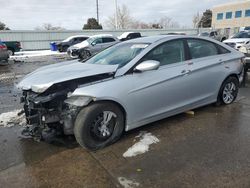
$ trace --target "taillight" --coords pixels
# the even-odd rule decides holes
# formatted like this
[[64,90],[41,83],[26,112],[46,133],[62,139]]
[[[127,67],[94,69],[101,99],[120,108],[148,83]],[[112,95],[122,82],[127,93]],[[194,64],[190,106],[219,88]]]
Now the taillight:
[[245,57],[244,56],[242,59],[241,57],[241,62],[244,66],[246,63]]
[[1,46],[0,44],[0,49],[6,50],[7,48],[7,46],[3,44]]

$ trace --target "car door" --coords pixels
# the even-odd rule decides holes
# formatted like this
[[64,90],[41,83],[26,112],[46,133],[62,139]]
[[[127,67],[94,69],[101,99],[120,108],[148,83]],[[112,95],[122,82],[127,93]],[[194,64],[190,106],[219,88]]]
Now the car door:
[[205,40],[201,39],[187,39],[187,43],[189,48],[191,58],[192,58],[188,64],[189,75],[190,83],[189,83],[191,94],[191,100],[193,107],[198,106],[205,104],[210,103],[216,100],[217,96],[218,89],[222,83],[222,82],[225,77],[225,67],[223,63],[229,58],[230,60],[230,56],[228,56],[229,51],[222,47],[210,41]]
[[132,114],[135,116],[132,118],[135,122],[132,124],[143,124],[151,122],[182,111],[188,108],[190,96],[189,94],[190,92],[187,68],[187,57],[185,51],[185,46],[183,40],[174,40],[162,44],[151,50],[147,55],[143,57],[140,61],[141,62],[148,60],[155,60],[160,62],[160,66],[158,70],[154,70],[141,73],[133,73],[133,81],[134,89],[130,93],[134,97],[133,104],[137,108],[134,108]]
[[92,45],[91,50],[91,51],[93,54],[97,53],[101,51],[103,47],[103,39],[102,38],[98,38],[94,40],[91,45]]

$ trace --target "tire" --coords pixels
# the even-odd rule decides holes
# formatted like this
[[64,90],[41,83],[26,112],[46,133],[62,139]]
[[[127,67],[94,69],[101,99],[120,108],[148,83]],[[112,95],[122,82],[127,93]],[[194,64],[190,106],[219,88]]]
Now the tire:
[[68,50],[69,46],[62,46],[61,50],[63,50],[60,52],[67,52],[67,48]]
[[13,49],[8,49],[8,52],[9,56],[13,56],[15,52],[14,51]]
[[233,103],[237,97],[239,88],[239,82],[237,78],[235,77],[228,77],[223,83],[220,89],[217,99],[217,105],[223,104],[224,105],[228,105]]
[[79,59],[84,60],[89,58],[90,56],[91,58],[91,53],[87,50],[81,50],[79,54]]
[[[124,128],[124,115],[120,108],[116,105],[112,103],[108,102],[97,102],[83,108],[78,114],[75,121],[74,130],[74,134],[77,141],[82,147],[85,147],[91,150],[97,150],[105,147],[117,141],[121,136],[123,132]],[[109,134],[106,134],[106,131],[101,131],[103,126],[104,118],[104,113],[108,114],[112,118],[108,121],[107,128]]]

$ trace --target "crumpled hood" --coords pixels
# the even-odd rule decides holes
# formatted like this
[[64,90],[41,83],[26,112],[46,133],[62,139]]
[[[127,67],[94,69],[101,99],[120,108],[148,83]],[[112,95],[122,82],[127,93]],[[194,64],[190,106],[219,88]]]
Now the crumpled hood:
[[242,43],[245,42],[243,43],[250,41],[250,39],[246,38],[233,38],[225,40],[222,42],[227,43]]
[[21,89],[26,90],[32,89],[34,91],[34,88],[38,89],[41,93],[45,91],[47,89],[54,84],[79,78],[81,78],[107,73],[111,73],[116,71],[118,67],[118,65],[100,65],[83,63],[76,61],[78,60],[72,60],[74,61],[69,61],[62,63],[58,63],[40,68],[24,77],[20,82],[17,87]]

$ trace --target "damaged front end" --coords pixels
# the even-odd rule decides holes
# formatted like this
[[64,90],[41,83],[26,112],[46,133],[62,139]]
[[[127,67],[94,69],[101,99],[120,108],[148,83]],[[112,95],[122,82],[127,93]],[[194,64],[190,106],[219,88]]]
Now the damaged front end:
[[32,91],[32,89],[27,90],[23,90],[23,96],[21,97],[21,101],[24,105],[24,111],[26,116],[27,124],[28,125],[23,131],[23,136],[31,136],[38,140],[42,139],[47,140],[57,135],[73,135],[74,121],[80,109],[90,103],[93,99],[92,97],[82,96],[71,96],[75,89],[79,87],[82,87],[87,84],[92,84],[109,79],[113,77],[112,72],[103,74],[92,76],[85,78],[81,78],[68,81],[52,85],[44,93],[39,93]]

